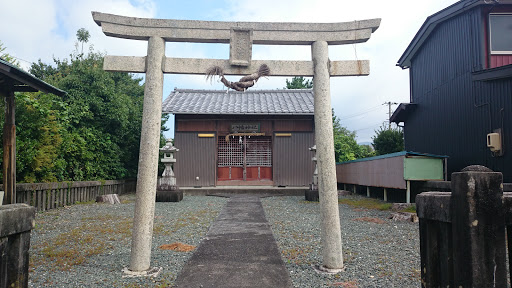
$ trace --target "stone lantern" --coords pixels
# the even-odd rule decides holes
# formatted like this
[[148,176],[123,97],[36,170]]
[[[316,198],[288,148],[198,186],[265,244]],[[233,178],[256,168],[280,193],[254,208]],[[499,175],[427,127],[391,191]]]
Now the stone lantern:
[[316,145],[313,146],[307,149],[310,149],[308,150],[314,153],[312,159],[313,162],[315,166],[315,169],[312,178],[312,182],[309,186],[309,190],[305,190],[305,199],[308,201],[319,201],[318,182],[318,169],[317,164],[316,149]]
[[176,178],[173,171],[172,167],[175,162],[176,164],[176,159],[173,154],[180,150],[172,145],[172,141],[168,139],[165,144],[160,150],[163,154],[163,158],[161,158],[161,162],[166,166],[158,182],[156,197],[156,202],[177,202],[181,201],[183,197],[183,193],[179,189],[176,183]]

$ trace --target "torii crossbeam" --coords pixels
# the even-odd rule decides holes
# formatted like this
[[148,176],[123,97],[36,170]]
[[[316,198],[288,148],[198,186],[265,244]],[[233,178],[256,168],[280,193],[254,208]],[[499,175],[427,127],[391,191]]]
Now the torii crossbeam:
[[[364,60],[348,61],[330,61],[328,57],[328,45],[352,44],[366,42],[380,25],[380,19],[335,23],[228,22],[135,18],[96,12],[92,12],[94,21],[101,26],[105,35],[120,38],[148,41],[147,57],[115,56],[105,56],[103,69],[110,71],[146,73],[142,127],[131,256],[129,270],[136,273],[150,270],[152,229],[154,216],[163,86],[163,74],[204,74],[209,67],[218,66],[222,68],[225,75],[245,75],[253,73],[262,64],[267,64],[273,76],[313,76],[314,85],[315,127],[315,140],[317,148],[321,216],[323,260],[323,268],[332,271],[339,271],[344,269],[342,251],[341,231],[338,206],[330,91],[330,76],[369,76],[369,61]],[[226,43],[230,43],[230,60],[212,59],[170,58],[165,56],[165,42]],[[312,49],[312,61],[252,60],[252,44],[277,45],[310,45]]]

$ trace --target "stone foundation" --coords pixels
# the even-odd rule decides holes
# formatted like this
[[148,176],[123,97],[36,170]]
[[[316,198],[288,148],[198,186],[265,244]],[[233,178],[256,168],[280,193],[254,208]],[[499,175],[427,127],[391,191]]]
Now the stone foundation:
[[180,190],[174,190],[170,191],[157,191],[156,194],[156,202],[180,202],[183,198],[183,192]]
[[317,190],[305,190],[305,200],[308,201],[314,201],[318,202],[319,200],[319,191]]

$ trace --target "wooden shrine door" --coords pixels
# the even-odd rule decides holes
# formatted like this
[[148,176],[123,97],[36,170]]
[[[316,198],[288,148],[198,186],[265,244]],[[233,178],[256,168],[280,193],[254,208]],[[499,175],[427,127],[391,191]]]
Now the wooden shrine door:
[[[218,137],[217,178],[219,182],[227,181],[236,182],[244,181],[245,182],[272,180],[272,142],[270,136],[237,136],[231,137],[226,142],[226,137]],[[230,183],[225,182],[217,184],[221,185]]]

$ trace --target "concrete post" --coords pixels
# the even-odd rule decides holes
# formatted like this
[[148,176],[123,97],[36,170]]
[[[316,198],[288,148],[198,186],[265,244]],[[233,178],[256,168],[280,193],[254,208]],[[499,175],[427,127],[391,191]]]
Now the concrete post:
[[340,270],[344,268],[342,251],[341,232],[337,191],[336,169],[334,155],[334,147],[332,117],[330,90],[329,59],[328,56],[328,45],[326,41],[317,41],[312,44],[312,57],[314,65],[314,94],[315,140],[317,148],[317,162],[319,173],[319,190],[320,200],[321,220],[323,259],[323,269]]
[[503,195],[502,174],[481,166],[470,166],[465,168],[460,172],[452,174],[451,187],[452,191],[450,209],[452,223],[453,251],[453,271],[454,287],[507,287],[506,255],[505,212],[502,199]]
[[383,197],[385,202],[387,202],[387,188],[384,188],[384,193],[383,191],[384,196]]
[[406,203],[409,204],[410,204],[411,193],[411,189],[410,182],[411,181],[407,180],[406,185]]
[[139,161],[136,194],[136,198],[132,240],[130,265],[129,270],[135,272],[147,271],[150,267],[153,226],[158,167],[159,147],[161,120],[163,85],[163,78],[162,65],[165,55],[165,43],[163,39],[158,37],[151,37],[148,42],[148,52],[146,60],[146,76],[144,98]]
[[367,190],[366,188],[367,192],[367,196],[368,198],[371,197],[370,192],[370,186],[367,186]]
[[0,206],[0,287],[28,287],[29,267],[30,234],[35,224],[35,208],[24,204],[13,204],[9,205],[4,205]]

